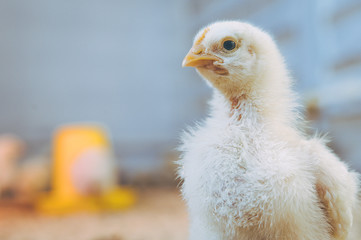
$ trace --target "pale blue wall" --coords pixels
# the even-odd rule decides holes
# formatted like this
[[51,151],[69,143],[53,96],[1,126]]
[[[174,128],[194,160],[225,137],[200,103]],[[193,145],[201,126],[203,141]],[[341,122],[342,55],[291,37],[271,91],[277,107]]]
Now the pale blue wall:
[[103,123],[108,126],[115,140],[120,142],[169,141],[175,138],[177,131],[194,107],[186,106],[179,95],[179,91],[186,76],[180,66],[186,46],[182,50],[180,42],[185,35],[183,27],[178,21],[178,3],[164,0],[148,1],[78,1],[10,0],[0,2],[0,132],[14,132],[28,139],[47,139],[57,125],[75,121],[95,121]]

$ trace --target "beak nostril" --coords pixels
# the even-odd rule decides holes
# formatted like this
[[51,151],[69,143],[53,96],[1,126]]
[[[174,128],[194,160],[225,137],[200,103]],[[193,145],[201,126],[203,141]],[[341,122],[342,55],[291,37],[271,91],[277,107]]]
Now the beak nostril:
[[199,46],[200,45],[193,47],[193,48],[192,52],[197,55],[203,54],[205,49],[203,46]]
[[197,46],[193,46],[184,59],[182,63],[183,68],[184,67],[198,67],[215,64],[213,63],[218,62],[224,63],[222,59],[208,52],[204,46],[200,45],[195,45]]

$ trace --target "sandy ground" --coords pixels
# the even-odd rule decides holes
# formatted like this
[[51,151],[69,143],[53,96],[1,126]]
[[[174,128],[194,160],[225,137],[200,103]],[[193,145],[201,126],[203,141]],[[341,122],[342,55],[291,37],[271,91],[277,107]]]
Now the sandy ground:
[[45,216],[31,210],[24,210],[9,207],[5,208],[0,208],[0,240],[187,240],[188,231],[188,223],[186,209],[178,191],[172,190],[157,189],[155,190],[149,190],[139,193],[139,199],[137,205],[131,209],[119,212],[97,214],[91,213],[79,213],[62,217],[56,216]]

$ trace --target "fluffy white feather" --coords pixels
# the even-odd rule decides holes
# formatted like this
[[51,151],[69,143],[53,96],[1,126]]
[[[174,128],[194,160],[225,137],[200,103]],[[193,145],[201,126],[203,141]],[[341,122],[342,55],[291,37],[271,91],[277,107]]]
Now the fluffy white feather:
[[[276,239],[281,240],[336,240],[347,239],[353,220],[352,212],[357,202],[358,182],[356,174],[351,172],[318,138],[307,139],[298,128],[298,115],[295,109],[295,96],[291,89],[291,81],[280,52],[271,37],[261,30],[249,24],[235,21],[225,21],[212,24],[202,29],[195,37],[193,46],[182,65],[195,67],[200,74],[214,88],[214,96],[210,103],[210,116],[206,120],[183,135],[183,143],[180,149],[183,153],[179,162],[180,166],[179,175],[184,181],[182,188],[183,195],[188,205],[190,217],[190,240],[219,240],[223,239],[254,240]],[[226,50],[225,41],[234,42],[234,49]]]

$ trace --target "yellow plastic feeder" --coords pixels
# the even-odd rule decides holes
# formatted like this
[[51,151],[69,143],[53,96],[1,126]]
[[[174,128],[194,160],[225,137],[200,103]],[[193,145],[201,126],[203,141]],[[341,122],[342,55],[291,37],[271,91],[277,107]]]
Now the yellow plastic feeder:
[[[105,131],[102,127],[93,125],[70,125],[59,128],[55,133],[53,143],[53,168],[52,191],[47,195],[40,198],[37,204],[38,209],[46,213],[58,214],[67,213],[78,211],[92,211],[126,209],[135,203],[135,195],[131,189],[117,187],[115,181],[111,181],[106,187],[100,188],[96,191],[89,191],[85,192],[81,190],[74,177],[74,169],[77,168],[78,173],[87,168],[87,164],[94,164],[94,158],[98,165],[103,163],[100,161],[110,161],[104,162],[103,166],[112,166],[112,158],[107,156],[111,156],[111,148]],[[111,171],[109,179],[115,179],[115,171]],[[82,177],[81,173],[78,179]]]

